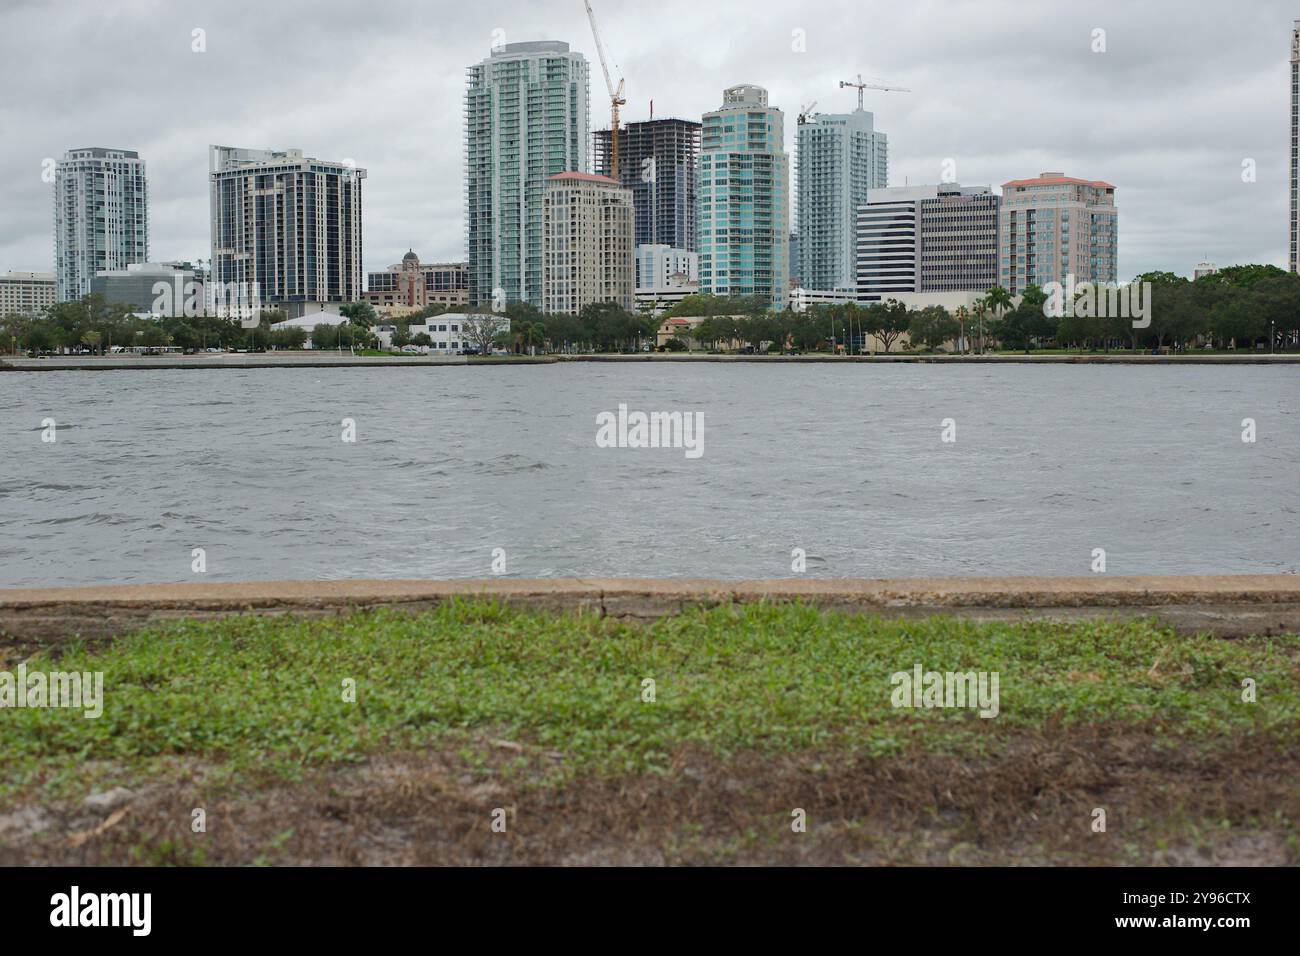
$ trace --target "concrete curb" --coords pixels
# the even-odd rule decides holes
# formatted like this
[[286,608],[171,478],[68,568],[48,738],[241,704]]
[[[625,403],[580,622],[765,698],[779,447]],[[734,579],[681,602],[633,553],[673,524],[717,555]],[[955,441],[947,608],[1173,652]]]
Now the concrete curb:
[[181,369],[322,368],[361,367],[529,366],[573,363],[664,362],[673,363],[844,364],[924,364],[1135,365],[1158,366],[1200,365],[1246,366],[1300,364],[1300,354],[1289,353],[1273,355],[1254,353],[1235,355],[1153,355],[1118,353],[1035,355],[1031,354],[959,355],[898,353],[860,356],[695,354],[665,353],[519,356],[475,358],[383,357],[326,358],[308,353],[283,353],[264,358],[233,357],[215,360],[204,356],[160,358],[96,358],[54,357],[40,360],[20,358],[0,359],[0,371],[112,371]]
[[1125,619],[1153,616],[1185,633],[1205,632],[1225,637],[1300,632],[1300,575],[1232,575],[1193,577],[1052,578],[1048,577],[872,580],[826,580],[792,579],[732,581],[698,579],[372,580],[198,583],[0,590],[0,635],[7,644],[54,644],[76,635],[91,638],[109,637],[169,619],[214,617],[240,613],[330,615],[361,608],[394,607],[414,610],[431,608],[454,598],[488,598],[514,606],[645,619],[676,613],[688,608],[765,601],[806,603],[820,608],[906,618],[943,614],[982,620],[1051,620],[1068,622],[1102,617]]

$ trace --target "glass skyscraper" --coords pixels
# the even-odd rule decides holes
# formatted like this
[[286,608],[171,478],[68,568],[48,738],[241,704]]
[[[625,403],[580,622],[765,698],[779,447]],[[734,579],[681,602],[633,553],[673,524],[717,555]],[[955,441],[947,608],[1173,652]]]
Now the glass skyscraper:
[[97,271],[126,269],[126,265],[148,261],[148,202],[145,164],[136,151],[95,147],[68,150],[56,167],[54,185],[54,216],[56,292],[58,301],[74,300],[90,294],[92,281]]
[[726,88],[722,108],[704,115],[700,162],[698,236],[701,292],[723,296],[760,296],[777,309],[786,307],[789,268],[789,160],[784,148],[784,113],[768,105],[768,91],[752,84]]
[[588,172],[589,130],[589,66],[584,56],[558,40],[505,44],[467,71],[468,86],[465,99],[465,205],[470,304],[524,301],[541,308],[543,276],[543,198],[547,179],[562,172]]
[[884,188],[888,185],[888,148],[886,134],[874,130],[874,114],[863,109],[844,114],[816,114],[803,118],[797,129],[797,221],[799,260],[795,267],[802,288],[812,290],[853,290],[856,284],[855,225],[858,208],[867,202],[868,190]]

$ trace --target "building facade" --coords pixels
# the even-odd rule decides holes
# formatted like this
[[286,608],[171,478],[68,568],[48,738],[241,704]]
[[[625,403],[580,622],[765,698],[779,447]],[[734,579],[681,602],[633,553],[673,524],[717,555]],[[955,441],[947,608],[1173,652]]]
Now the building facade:
[[54,273],[22,272],[10,271],[0,277],[0,317],[13,313],[33,317],[39,316],[44,310],[56,302],[56,281]]
[[1300,20],[1294,20],[1291,38],[1290,83],[1291,122],[1289,167],[1290,171],[1289,221],[1289,269],[1294,273],[1300,270]]
[[1117,281],[1117,212],[1114,186],[1105,182],[1076,179],[1059,172],[1044,172],[1038,177],[1004,183],[999,220],[999,284],[1017,296],[1030,285],[1042,286],[1052,281],[1064,284],[1071,275],[1076,283]]
[[167,262],[163,263],[134,263],[121,270],[102,270],[92,279],[91,293],[101,295],[108,304],[129,306],[135,313],[172,317],[207,314],[207,306],[203,272],[188,262]]
[[507,44],[492,51],[489,57],[468,69],[465,103],[465,207],[469,301],[476,305],[524,301],[540,308],[542,300],[543,199],[548,178],[561,172],[589,170],[589,66],[584,56],[558,40]]
[[362,184],[367,172],[348,163],[326,161],[304,156],[299,148],[280,151],[214,146],[210,147],[211,280],[228,288],[236,287],[260,302],[284,309],[291,317],[319,309],[324,303],[345,303],[359,299],[362,292]]
[[785,308],[789,270],[789,159],[784,147],[784,118],[781,110],[769,106],[767,90],[754,85],[738,85],[725,90],[722,108],[704,115],[700,162],[698,230],[701,291],[718,296],[757,296],[766,300],[772,309]]
[[542,308],[544,312],[576,314],[587,304],[612,302],[629,311],[634,307],[636,265],[634,251],[634,211],[631,191],[609,177],[569,171],[552,177],[545,186],[543,209],[543,283]]
[[860,300],[875,301],[904,294],[985,291],[998,283],[998,239],[1000,198],[988,186],[964,187],[954,183],[869,190],[867,202],[858,208],[856,248],[856,284]]
[[56,295],[59,301],[75,300],[89,294],[92,279],[97,271],[125,268],[130,263],[148,261],[148,189],[145,163],[134,150],[91,147],[69,150],[56,166],[54,184],[54,216]]
[[888,147],[886,134],[875,130],[873,113],[859,109],[847,114],[816,114],[802,117],[797,129],[797,217],[800,259],[794,267],[803,288],[818,290],[854,289],[856,281],[855,234],[857,210],[867,202],[868,190],[888,187]]
[[635,218],[635,240],[637,245],[660,245],[691,251],[697,250],[696,217],[697,168],[701,136],[701,123],[680,119],[661,119],[627,124],[619,129],[620,172],[617,176],[612,169],[611,131],[606,129],[595,132],[595,172],[618,180],[633,191]]
[[466,263],[422,263],[412,249],[403,258],[401,263],[395,264],[380,272],[370,272],[367,276],[367,288],[363,298],[379,310],[398,315],[421,310],[431,305],[443,305],[450,308],[468,303],[468,268]]

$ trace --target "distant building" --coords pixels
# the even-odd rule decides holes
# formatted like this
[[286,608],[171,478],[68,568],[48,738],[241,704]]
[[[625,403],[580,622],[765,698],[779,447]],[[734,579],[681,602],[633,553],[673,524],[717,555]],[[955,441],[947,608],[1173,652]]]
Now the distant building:
[[657,316],[685,298],[700,292],[698,253],[657,244],[637,245],[636,252],[636,305],[638,310]]
[[1290,101],[1291,105],[1289,240],[1289,266],[1292,273],[1300,271],[1300,20],[1294,20],[1291,39]]
[[134,313],[171,317],[205,314],[207,310],[205,298],[204,273],[188,262],[168,262],[164,263],[133,263],[120,270],[104,270],[97,273],[91,282],[91,293],[101,295],[108,304],[128,305]]
[[886,134],[875,130],[873,113],[859,108],[850,113],[801,116],[797,131],[797,217],[799,238],[797,263],[793,266],[804,288],[824,290],[853,289],[856,283],[855,231],[858,208],[866,203],[869,190],[888,187],[888,147]]
[[[477,348],[476,343],[466,340],[465,324],[483,317],[464,313],[446,313],[426,320],[422,323],[414,323],[408,326],[408,333],[412,336],[422,333],[428,335],[432,343],[430,351],[436,354],[457,354],[468,349]],[[510,328],[510,320],[502,315],[495,315],[494,320],[502,325],[502,332],[508,332]]]
[[543,197],[548,177],[562,172],[589,170],[589,68],[585,57],[560,41],[507,43],[468,69],[465,102],[465,214],[470,304],[477,305],[522,301],[542,306]]
[[412,249],[405,255],[401,263],[395,264],[380,272],[370,272],[367,276],[367,288],[363,298],[378,310],[397,315],[418,311],[431,305],[462,306],[468,303],[468,266],[464,263],[422,263]]
[[1065,284],[1071,275],[1076,283],[1117,281],[1117,212],[1114,186],[1105,182],[1076,179],[1059,172],[1044,172],[1037,178],[1010,181],[1003,185],[999,225],[999,283],[1014,295],[1023,293],[1030,284],[1042,286],[1053,281]]
[[129,263],[148,261],[148,193],[145,163],[134,150],[91,147],[69,150],[55,168],[54,193],[55,268],[57,301],[76,300],[90,293],[92,279],[97,271],[125,268]]
[[797,232],[791,232],[789,239],[789,252],[788,261],[790,264],[790,273],[788,281],[790,288],[795,288],[802,285],[802,281],[799,275],[799,241]]
[[611,132],[607,128],[594,133],[595,173],[616,179],[633,192],[635,223],[635,241],[637,245],[660,245],[691,251],[696,251],[697,163],[700,149],[701,123],[682,119],[659,119],[625,124],[619,130],[620,176],[612,171]]
[[236,287],[293,316],[318,310],[325,304],[357,301],[362,295],[362,184],[367,172],[350,164],[306,157],[300,149],[272,150],[210,146],[211,280],[228,288]]
[[56,281],[54,273],[24,272],[11,271],[0,277],[0,317],[13,313],[34,317],[40,315],[46,308],[56,303]]
[[874,301],[902,294],[977,291],[984,292],[998,283],[997,255],[1000,198],[988,187],[963,187],[954,183],[869,190],[867,202],[858,208],[856,277],[858,294],[862,301]]
[[1206,261],[1202,261],[1196,265],[1193,274],[1193,281],[1207,275],[1216,274],[1219,270],[1217,265],[1212,262]]
[[788,292],[789,260],[789,158],[784,146],[784,114],[768,104],[768,91],[756,85],[740,85],[725,89],[722,107],[704,115],[699,186],[699,223],[700,281],[702,292],[722,296],[759,296],[773,309],[784,308]]
[[548,179],[544,196],[542,309],[546,312],[576,314],[587,304],[611,301],[630,311],[634,304],[635,276],[632,192],[608,177],[579,172],[565,172]]

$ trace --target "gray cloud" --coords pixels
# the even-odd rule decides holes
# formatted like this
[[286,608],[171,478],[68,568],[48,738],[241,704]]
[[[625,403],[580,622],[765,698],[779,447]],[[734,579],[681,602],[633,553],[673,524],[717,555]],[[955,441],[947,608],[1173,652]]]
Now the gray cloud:
[[[594,0],[606,44],[627,79],[627,119],[674,115],[694,118],[719,105],[722,88],[742,81],[763,84],[786,114],[790,149],[799,105],[815,99],[825,112],[851,109],[857,95],[836,83],[861,71],[913,89],[913,93],[867,93],[877,124],[891,139],[891,183],[936,181],[944,158],[953,158],[962,183],[995,185],[1053,168],[1118,186],[1121,275],[1162,268],[1185,274],[1205,254],[1221,264],[1248,261],[1285,263],[1289,102],[1288,34],[1295,11],[1277,0],[1253,3],[1106,2],[1039,4],[1010,0],[891,3],[818,0],[800,5],[742,2]],[[207,144],[300,147],[325,159],[351,158],[367,169],[364,241],[366,268],[382,268],[413,246],[425,259],[463,259],[461,100],[465,67],[485,56],[498,28],[508,40],[565,39],[592,59],[592,128],[608,124],[603,85],[583,7],[578,0],[483,3],[228,0],[186,3],[139,0],[28,3],[7,1],[0,13],[0,129],[0,270],[52,268],[50,186],[41,180],[41,162],[74,146],[99,145],[138,149],[150,166],[152,258],[206,258],[208,242]],[[1107,53],[1090,52],[1093,28],[1106,30]],[[1244,158],[1256,160],[1258,182],[1240,181]],[[206,30],[207,53],[191,52],[193,29]],[[794,30],[806,31],[806,52],[791,48]]]

